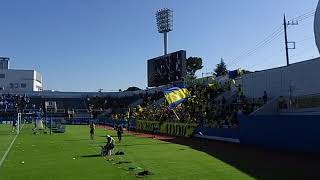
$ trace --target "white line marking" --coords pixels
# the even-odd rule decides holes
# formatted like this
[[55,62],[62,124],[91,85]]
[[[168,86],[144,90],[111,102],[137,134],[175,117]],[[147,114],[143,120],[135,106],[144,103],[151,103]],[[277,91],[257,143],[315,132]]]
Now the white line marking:
[[[11,149],[16,139],[20,133],[19,134],[16,134],[13,140],[5,153],[2,158],[0,162],[0,167],[1,167],[3,163]],[[23,127],[23,124],[20,131],[21,133],[21,131]]]
[[17,133],[10,145],[5,153],[2,158],[0,162],[0,167],[1,167],[10,150],[11,150],[11,148],[15,141],[18,135]]

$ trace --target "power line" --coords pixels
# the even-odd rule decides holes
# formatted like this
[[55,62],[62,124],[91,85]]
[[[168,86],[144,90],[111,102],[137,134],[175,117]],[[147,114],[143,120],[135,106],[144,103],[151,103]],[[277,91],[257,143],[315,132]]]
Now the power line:
[[[282,50],[278,51],[275,53],[261,60],[264,63],[257,63],[253,65],[248,67],[250,69],[255,67],[259,65],[263,65],[271,61],[272,59],[273,61],[273,58],[278,56],[282,54],[285,50],[286,49],[280,49]],[[305,48],[301,51],[299,51],[299,52],[295,54],[290,56],[290,58],[294,57],[299,56],[306,53],[307,52],[305,51],[310,52],[308,51],[315,47],[313,47],[313,45],[311,48]],[[297,42],[297,43],[300,42],[306,41],[310,39],[314,38],[314,36],[310,36],[312,37],[309,37],[302,39],[298,41]],[[297,62],[297,60],[294,60],[294,62]]]
[[255,65],[251,66],[249,66],[249,70],[251,68],[253,68],[259,65],[263,65],[267,63],[267,62],[271,62],[269,61],[274,59],[273,58],[278,56],[282,54],[285,50],[286,49],[281,49],[281,50],[263,59],[262,60],[263,63],[256,63]]
[[[311,11],[299,16],[300,17],[295,18],[295,20],[291,20],[291,23],[290,21],[286,21],[286,17],[284,14],[284,22],[283,26],[284,26],[285,39],[286,55],[286,59],[287,65],[288,67],[290,63],[289,58],[290,60],[289,51],[291,49],[296,49],[296,42],[288,42],[287,33],[287,28],[288,26],[297,25],[302,21],[310,17],[313,17],[315,13],[313,10]],[[292,47],[288,47],[289,44],[291,44],[294,46]]]
[[[292,20],[292,22],[288,21],[286,21],[286,17],[284,14],[284,21],[283,26],[284,26],[285,42],[286,58],[287,65],[288,67],[290,63],[289,60],[290,56],[289,58],[289,50],[292,49],[296,49],[295,45],[297,44],[294,42],[288,42],[287,31],[288,26],[297,25],[298,25],[298,21],[296,21]],[[292,44],[293,46],[294,47],[290,47],[287,45]]]
[[253,49],[246,51],[239,56],[235,58],[232,62],[233,63],[234,63],[240,60],[250,56],[257,52],[260,49],[266,46],[272,42],[273,40],[277,39],[283,34],[282,29],[282,27],[280,26],[271,34],[266,38],[257,44]]
[[311,17],[314,16],[314,15],[316,11],[314,8],[313,10],[312,10],[297,17],[292,19],[292,21],[302,21]]
[[291,57],[298,57],[307,53],[312,49],[316,48],[312,45],[311,47],[303,48],[302,50],[295,54],[290,56]]
[[[229,65],[233,65],[237,63],[236,62],[242,59],[244,59],[256,53],[256,52],[270,44],[271,42],[277,39],[279,39],[280,36],[284,34],[284,31],[282,31],[282,26],[281,26],[277,28],[271,33],[271,34],[254,46],[254,48],[243,52],[240,55],[229,62]],[[295,22],[293,21],[299,22],[314,16],[315,12],[315,9],[311,9],[313,10],[309,11],[290,20],[291,22]],[[290,27],[291,26],[287,27],[290,28]]]

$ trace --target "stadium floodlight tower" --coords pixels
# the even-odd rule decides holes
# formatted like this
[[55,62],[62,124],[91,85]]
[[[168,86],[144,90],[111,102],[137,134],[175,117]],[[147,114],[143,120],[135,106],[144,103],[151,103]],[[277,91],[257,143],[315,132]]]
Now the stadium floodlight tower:
[[173,29],[173,11],[167,8],[163,8],[165,9],[158,10],[156,14],[156,18],[157,24],[158,32],[163,34],[164,36],[164,54],[167,55],[167,51],[168,37],[168,32],[172,31]]

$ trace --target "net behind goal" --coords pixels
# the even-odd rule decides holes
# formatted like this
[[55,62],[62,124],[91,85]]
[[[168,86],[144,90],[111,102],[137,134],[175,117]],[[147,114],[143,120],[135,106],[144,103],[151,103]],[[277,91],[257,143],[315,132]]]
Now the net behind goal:
[[23,126],[24,123],[25,125],[25,119],[23,117],[22,113],[18,113],[16,117],[2,117],[0,120],[0,135],[13,134],[19,134]]

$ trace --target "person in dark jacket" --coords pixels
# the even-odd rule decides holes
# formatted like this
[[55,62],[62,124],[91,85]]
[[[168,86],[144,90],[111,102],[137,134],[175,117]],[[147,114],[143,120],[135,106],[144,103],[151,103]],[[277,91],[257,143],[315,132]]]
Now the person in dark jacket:
[[91,144],[94,140],[94,138],[95,124],[92,122],[91,121],[89,126],[90,132],[90,136]]
[[119,142],[120,143],[121,143],[122,137],[123,129],[121,125],[118,125],[117,130],[117,134]]

